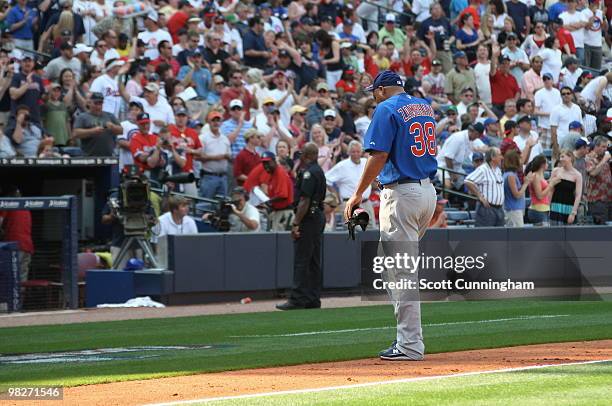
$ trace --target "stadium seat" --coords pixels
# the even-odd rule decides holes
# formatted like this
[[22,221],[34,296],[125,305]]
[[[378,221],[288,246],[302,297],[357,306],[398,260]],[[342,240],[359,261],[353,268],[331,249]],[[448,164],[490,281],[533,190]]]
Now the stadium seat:
[[450,211],[452,212],[447,212],[447,219],[456,222],[462,222],[470,219],[470,216],[468,212],[464,211]]

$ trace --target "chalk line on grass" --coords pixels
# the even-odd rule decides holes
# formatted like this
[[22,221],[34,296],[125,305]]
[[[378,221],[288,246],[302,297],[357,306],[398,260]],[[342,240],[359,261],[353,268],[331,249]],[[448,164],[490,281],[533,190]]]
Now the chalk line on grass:
[[[231,338],[265,338],[288,337],[293,337],[314,335],[344,333],[364,331],[369,331],[389,329],[395,329],[397,326],[385,326],[381,327],[359,328],[350,329],[332,330],[325,330],[305,332],[296,333],[276,334],[250,335],[240,335],[228,336]],[[455,325],[474,324],[493,323],[509,321],[529,320],[538,319],[568,317],[571,315],[563,314],[558,315],[545,315],[521,316],[509,318],[491,319],[468,321],[450,322],[438,323],[424,324],[423,327],[435,327]]]
[[467,372],[445,375],[406,378],[349,385],[343,385],[317,388],[290,390],[242,395],[227,396],[190,400],[151,404],[145,406],[162,406],[185,405],[200,403],[206,403],[216,401],[231,400],[235,400],[273,396],[313,393],[340,390],[351,389],[393,384],[417,382],[460,377],[502,373],[524,371],[547,368],[567,366],[583,365],[612,362],[612,359],[583,361],[554,364],[548,364],[509,368],[491,370]]

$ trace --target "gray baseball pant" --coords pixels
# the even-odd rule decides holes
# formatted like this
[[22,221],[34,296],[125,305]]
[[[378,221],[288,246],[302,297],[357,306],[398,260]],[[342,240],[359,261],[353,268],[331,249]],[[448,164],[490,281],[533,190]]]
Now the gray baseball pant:
[[[384,255],[389,256],[395,256],[394,252],[388,252],[399,249],[411,255],[418,255],[418,242],[424,235],[434,213],[436,202],[436,191],[428,178],[416,183],[397,184],[385,187],[381,194],[381,198],[379,218],[380,222],[380,239],[385,250]],[[418,360],[423,359],[425,348],[422,335],[420,304],[418,291],[402,290],[387,290],[393,304],[397,325],[397,348],[408,357]],[[383,272],[382,276],[384,281],[395,281],[403,279],[414,280],[418,285],[418,272],[411,273],[407,270],[394,268]]]

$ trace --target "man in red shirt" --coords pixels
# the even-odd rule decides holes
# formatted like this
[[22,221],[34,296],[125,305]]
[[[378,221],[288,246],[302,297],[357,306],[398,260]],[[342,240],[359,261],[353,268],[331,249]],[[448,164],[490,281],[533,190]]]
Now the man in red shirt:
[[150,132],[150,118],[148,113],[140,113],[137,118],[137,124],[139,129],[138,133],[134,135],[130,142],[130,148],[134,161],[141,171],[150,177],[152,170],[165,167],[166,163],[163,155],[161,151],[162,145],[162,140],[155,134]]
[[[31,212],[27,210],[16,210],[14,211],[0,211],[0,229],[2,229],[4,234],[3,241],[14,241],[18,242],[20,270],[20,282],[27,281],[31,262],[31,257],[34,253],[34,249],[31,232],[32,224]],[[21,197],[19,190],[16,188],[5,193],[5,197]]]
[[553,31],[556,37],[559,41],[560,50],[566,55],[570,55],[575,56],[576,52],[576,49],[573,37],[570,31],[563,27],[563,19],[558,18],[552,21],[552,27]]
[[233,168],[233,175],[238,185],[243,185],[251,171],[260,163],[261,159],[256,150],[261,144],[262,133],[261,135],[256,129],[252,128],[245,132],[244,137],[247,145],[238,153],[234,161]]
[[241,100],[243,104],[244,118],[245,122],[250,120],[250,107],[257,108],[257,101],[245,87],[243,81],[243,76],[241,70],[234,70],[230,75],[229,86],[224,89],[221,94],[221,103],[225,109],[224,119],[228,119],[230,117],[229,112],[229,105],[232,100],[237,99]]
[[[175,148],[183,151],[186,156],[186,165],[182,168],[183,172],[194,172],[193,164],[193,160],[201,157],[201,152],[202,146],[198,132],[191,128],[187,127],[187,123],[189,118],[186,108],[179,108],[175,114],[176,124],[172,124],[168,126],[171,136],[171,141]],[[184,193],[195,196],[197,196],[197,188],[195,182],[188,184],[183,184]]]
[[520,94],[520,88],[515,78],[510,72],[510,58],[506,56],[502,57],[500,56],[501,52],[499,45],[495,44],[493,47],[493,55],[491,59],[490,80],[493,107],[498,110],[496,113],[503,111],[505,102],[506,100],[511,99],[516,100]]
[[272,210],[269,216],[271,231],[290,231],[293,218],[293,183],[287,171],[281,166],[277,164],[275,154],[269,151],[262,153],[261,163],[252,170],[244,184],[244,188],[248,191],[252,191],[254,187],[259,186],[262,190],[270,199],[268,202]]
[[180,65],[177,60],[173,57],[172,52],[172,44],[165,40],[159,43],[157,47],[159,53],[159,57],[151,62],[151,65],[157,68],[158,65],[165,63],[171,66],[175,78],[178,74],[180,69]]
[[180,0],[178,4],[178,11],[173,14],[168,21],[166,25],[167,28],[172,37],[174,44],[179,42],[178,30],[187,26],[187,22],[191,16],[194,12],[194,8],[188,0]]

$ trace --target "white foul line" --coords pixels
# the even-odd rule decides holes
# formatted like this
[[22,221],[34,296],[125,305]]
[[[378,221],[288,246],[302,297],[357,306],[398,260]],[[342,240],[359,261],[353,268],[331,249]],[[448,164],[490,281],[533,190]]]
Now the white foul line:
[[269,392],[245,395],[227,396],[211,398],[205,398],[193,400],[177,401],[165,403],[150,404],[146,406],[160,406],[183,405],[198,403],[206,403],[215,401],[232,400],[255,398],[271,396],[301,394],[323,392],[337,390],[351,389],[393,384],[416,382],[459,377],[491,374],[522,371],[554,367],[581,365],[612,362],[612,359],[599,360],[572,362],[567,363],[535,365],[522,367],[509,368],[492,370],[467,372],[445,375],[421,377],[405,378],[392,380],[371,382],[351,385],[345,385],[317,388]]
[[[258,335],[246,335],[228,336],[231,338],[263,338],[286,337],[291,337],[315,335],[325,334],[346,333],[350,332],[367,331],[390,329],[395,329],[395,326],[385,326],[383,327],[360,328],[336,330],[328,330],[304,332],[297,333]],[[565,317],[570,317],[566,314],[562,314],[560,315],[547,315],[525,316],[521,316],[510,318],[490,319],[469,321],[451,322],[424,324],[423,327],[434,327],[454,325],[474,324],[493,323],[509,321],[526,320]]]

